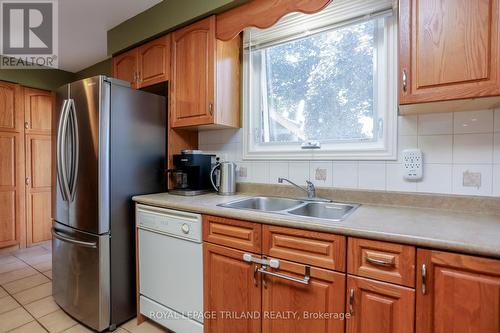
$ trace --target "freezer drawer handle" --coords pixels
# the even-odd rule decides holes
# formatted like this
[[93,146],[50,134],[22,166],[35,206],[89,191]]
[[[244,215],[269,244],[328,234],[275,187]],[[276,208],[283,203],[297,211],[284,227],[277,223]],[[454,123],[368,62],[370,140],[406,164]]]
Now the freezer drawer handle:
[[65,236],[58,232],[53,227],[52,232],[53,236],[58,239],[66,242],[81,246],[93,248],[97,248],[97,243],[95,242],[88,242],[76,240],[72,238]]

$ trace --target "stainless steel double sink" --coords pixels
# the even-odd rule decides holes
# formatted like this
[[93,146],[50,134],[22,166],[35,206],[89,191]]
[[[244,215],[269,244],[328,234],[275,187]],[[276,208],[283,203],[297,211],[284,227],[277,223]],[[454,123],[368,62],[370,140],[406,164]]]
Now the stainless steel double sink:
[[217,206],[245,210],[266,212],[279,214],[299,216],[307,218],[311,218],[327,220],[334,222],[342,221],[359,207],[359,204],[352,204],[328,202],[318,202],[295,199],[276,197],[259,196],[237,200],[227,203],[220,204]]

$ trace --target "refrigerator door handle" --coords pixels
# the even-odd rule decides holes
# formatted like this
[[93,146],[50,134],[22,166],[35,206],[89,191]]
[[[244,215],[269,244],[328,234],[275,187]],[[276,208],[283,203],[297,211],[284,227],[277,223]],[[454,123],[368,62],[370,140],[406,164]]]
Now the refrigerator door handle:
[[62,241],[70,243],[76,245],[93,248],[97,248],[97,243],[95,242],[90,242],[80,241],[62,234],[63,233],[58,232],[57,229],[53,228],[52,231],[52,235],[56,238]]
[[75,196],[78,172],[79,160],[79,137],[77,117],[74,99],[69,99],[69,112],[71,112],[71,133],[72,141],[71,145],[72,155],[71,171],[70,178],[70,182],[68,186],[70,195],[70,201],[73,201]]
[[68,117],[68,109],[69,103],[66,98],[63,103],[60,119],[58,126],[57,133],[56,153],[57,175],[63,200],[68,201],[69,196],[69,192],[67,184],[66,165],[66,155],[65,151],[66,139],[66,133]]

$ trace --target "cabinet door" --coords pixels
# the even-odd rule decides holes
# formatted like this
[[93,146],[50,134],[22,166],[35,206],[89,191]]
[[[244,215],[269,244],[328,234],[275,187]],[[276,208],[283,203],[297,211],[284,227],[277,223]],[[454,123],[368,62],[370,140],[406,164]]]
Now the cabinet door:
[[17,245],[24,246],[25,239],[24,222],[24,179],[25,175],[24,164],[24,146],[23,119],[24,119],[20,86],[4,82],[0,82],[0,248]]
[[[275,276],[262,275],[263,293],[262,307],[263,313],[262,329],[264,333],[305,332],[325,333],[330,332],[344,332],[344,321],[340,318],[335,318],[335,315],[343,315],[345,307],[344,295],[345,291],[345,274],[324,269],[312,267],[310,271],[310,279],[307,285]],[[280,260],[278,269],[267,268],[267,270],[283,275],[300,279],[304,278],[305,265]]]
[[24,88],[24,98],[25,124],[26,132],[28,133],[51,134],[53,97],[51,92],[42,90],[28,88]]
[[347,321],[346,330],[351,333],[367,333],[371,332],[376,333],[383,332],[392,333],[401,332],[399,333],[414,332],[415,291],[412,289],[383,282],[348,275],[347,284],[347,305],[348,311],[351,315]]
[[113,77],[122,80],[130,82],[133,88],[137,88],[137,84],[138,78],[137,74],[138,52],[137,48],[113,57]]
[[172,127],[179,127],[212,124],[214,120],[213,114],[214,110],[214,87],[215,55],[216,51],[215,44],[215,17],[213,16],[180,29],[172,33],[172,61],[171,107]]
[[[255,264],[243,261],[243,256],[245,252],[207,243],[204,243],[204,305],[206,313],[213,314],[213,318],[206,318],[204,332],[220,332],[257,333],[261,331],[260,313],[261,309],[261,285],[255,274]],[[242,314],[254,315],[255,317],[242,318]]]
[[143,45],[138,48],[138,73],[139,81],[138,88],[141,88],[169,80],[170,64],[170,35],[166,35]]
[[26,197],[27,245],[51,239],[51,228],[52,224],[51,217],[51,135],[34,135],[26,135]]
[[500,332],[500,261],[450,253],[418,249],[417,254],[418,271],[417,278],[417,285],[416,332]]
[[496,95],[500,94],[499,21],[499,0],[400,0],[400,7],[400,104],[406,104]]

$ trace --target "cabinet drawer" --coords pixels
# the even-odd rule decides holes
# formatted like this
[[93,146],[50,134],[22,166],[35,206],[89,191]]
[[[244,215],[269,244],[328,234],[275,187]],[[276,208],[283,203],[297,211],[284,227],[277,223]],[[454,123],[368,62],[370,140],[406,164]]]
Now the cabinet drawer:
[[411,246],[349,237],[348,242],[348,258],[347,269],[350,274],[366,277],[411,287],[415,287],[415,247]]
[[345,271],[345,248],[346,240],[344,236],[298,229],[281,227],[277,226],[263,225],[263,253],[268,256],[278,258],[329,269],[340,271]]
[[255,253],[260,253],[262,248],[261,245],[261,239],[262,225],[258,223],[254,223],[250,222],[219,217],[204,215],[203,218],[203,240],[209,242]]

